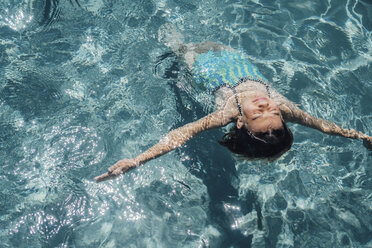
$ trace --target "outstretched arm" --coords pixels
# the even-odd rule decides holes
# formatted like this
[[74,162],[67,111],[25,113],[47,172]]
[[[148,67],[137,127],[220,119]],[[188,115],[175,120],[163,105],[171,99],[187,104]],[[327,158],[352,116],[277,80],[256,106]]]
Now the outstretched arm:
[[131,159],[124,159],[119,161],[114,165],[109,168],[107,172],[99,176],[94,178],[98,182],[112,178],[138,166],[152,159],[160,156],[170,151],[179,147],[191,138],[201,132],[206,130],[223,126],[227,125],[231,120],[224,118],[223,111],[217,111],[209,115],[196,121],[185,125],[170,132],[155,145],[150,148],[135,158]]
[[356,139],[358,138],[363,140],[364,144],[367,148],[371,149],[372,145],[372,137],[369,136],[361,132],[359,132],[353,129],[345,129],[339,126],[334,123],[320,118],[316,118],[312,116],[304,111],[300,109],[292,103],[287,103],[279,106],[285,121],[293,122],[309,127],[316,129],[324,133],[332,135],[337,135],[342,136],[348,138]]

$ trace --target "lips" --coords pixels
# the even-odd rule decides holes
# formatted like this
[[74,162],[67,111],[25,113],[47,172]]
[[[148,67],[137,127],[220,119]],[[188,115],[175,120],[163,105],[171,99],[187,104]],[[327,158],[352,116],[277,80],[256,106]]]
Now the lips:
[[257,102],[261,100],[267,100],[267,98],[265,97],[259,97],[252,101],[253,103]]

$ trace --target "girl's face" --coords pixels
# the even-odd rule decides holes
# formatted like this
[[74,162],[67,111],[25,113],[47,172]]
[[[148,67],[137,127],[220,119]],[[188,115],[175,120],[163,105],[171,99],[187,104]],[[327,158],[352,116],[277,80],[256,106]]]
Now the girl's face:
[[238,118],[237,127],[240,128],[244,125],[250,132],[254,133],[267,132],[268,130],[279,129],[283,127],[281,115],[278,105],[272,100],[264,93],[255,93],[248,96],[243,100],[242,104],[242,108],[243,116]]

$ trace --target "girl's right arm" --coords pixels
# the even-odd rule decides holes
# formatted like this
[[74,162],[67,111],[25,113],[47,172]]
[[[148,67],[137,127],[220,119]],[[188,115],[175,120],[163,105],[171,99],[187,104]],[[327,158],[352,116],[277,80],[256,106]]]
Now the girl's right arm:
[[114,165],[109,168],[107,172],[99,176],[94,178],[98,182],[113,178],[150,160],[160,156],[170,151],[179,147],[197,134],[201,132],[206,130],[223,126],[227,125],[232,119],[224,118],[224,114],[223,111],[217,111],[204,117],[194,122],[185,125],[172,131],[169,133],[155,145],[150,148],[135,158],[131,159],[124,159],[119,161]]

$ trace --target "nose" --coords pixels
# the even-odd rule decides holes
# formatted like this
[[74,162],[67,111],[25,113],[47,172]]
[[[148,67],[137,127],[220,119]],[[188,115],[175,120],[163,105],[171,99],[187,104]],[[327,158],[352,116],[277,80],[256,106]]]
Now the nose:
[[268,101],[264,100],[262,100],[258,102],[258,107],[261,108],[267,107],[269,105]]

